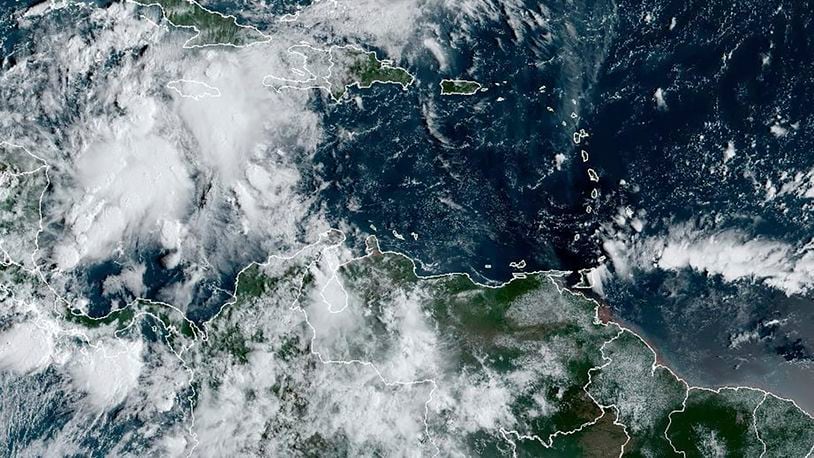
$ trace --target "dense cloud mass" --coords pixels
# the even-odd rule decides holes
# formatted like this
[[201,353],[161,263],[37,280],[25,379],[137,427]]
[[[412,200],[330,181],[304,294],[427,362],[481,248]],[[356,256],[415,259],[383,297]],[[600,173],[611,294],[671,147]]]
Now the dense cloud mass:
[[[783,155],[784,170],[760,168],[760,152],[781,144],[795,151],[808,126],[806,117],[783,105],[746,115],[761,131],[751,137],[736,136],[735,121],[662,122],[696,100],[681,90],[727,78],[738,46],[711,76],[655,82],[630,82],[626,67],[660,67],[678,48],[640,59],[653,33],[686,38],[685,11],[600,2],[315,0],[311,3],[159,0],[155,5],[131,0],[107,4],[48,2],[9,11],[0,24],[0,428],[7,436],[0,455],[223,456],[335,456],[579,454],[602,442],[611,451],[658,456],[692,446],[743,454],[776,448],[778,455],[803,456],[814,448],[813,399],[806,383],[811,374],[810,332],[814,253],[806,222],[814,187],[814,169]],[[742,442],[720,439],[716,425],[694,424],[694,409],[719,408]],[[613,321],[653,325],[652,343]],[[767,74],[780,56],[765,52],[758,63]],[[733,192],[724,198],[710,190],[719,180]],[[688,166],[687,151],[704,159],[701,167]],[[748,203],[748,210],[732,210],[733,195]],[[714,109],[730,114],[724,95]],[[699,384],[737,386],[710,391]],[[377,242],[409,254],[382,251]]]
[[[785,241],[756,238],[733,229],[715,232],[694,227],[690,224],[671,226],[666,235],[632,239],[629,244],[621,240],[607,239],[604,247],[609,256],[616,274],[623,278],[633,276],[632,269],[647,271],[658,269],[673,271],[691,269],[711,275],[720,275],[725,282],[734,282],[740,280],[764,283],[789,295],[807,293],[814,284],[814,255],[809,246],[797,247]],[[601,288],[601,281],[594,286]]]
[[[323,136],[322,118],[313,108],[315,94],[301,91],[275,91],[262,84],[267,74],[288,75],[287,48],[301,41],[319,42],[327,34],[349,30],[398,55],[417,9],[413,3],[405,2],[391,12],[390,25],[367,22],[365,9],[318,2],[295,22],[276,24],[278,39],[242,47],[216,46],[188,48],[189,32],[169,25],[159,10],[120,2],[103,8],[82,4],[41,4],[14,17],[27,43],[4,63],[1,77],[0,135],[3,141],[3,198],[19,200],[23,205],[2,240],[5,264],[31,277],[5,294],[0,356],[6,412],[32,408],[21,403],[38,401],[40,409],[57,409],[55,423],[41,423],[45,418],[3,418],[4,431],[35,427],[51,432],[34,442],[12,441],[8,453],[81,453],[94,441],[111,453],[180,453],[192,446],[183,433],[190,418],[191,371],[185,367],[184,349],[163,346],[162,327],[132,324],[114,333],[75,326],[88,320],[84,314],[113,316],[137,297],[160,300],[204,317],[216,311],[228,297],[238,271],[251,261],[262,261],[271,253],[292,252],[329,227],[314,197],[321,186],[311,160]],[[39,396],[38,383],[65,396],[61,400]],[[106,436],[121,426],[130,431],[121,442]],[[97,432],[89,436],[84,432],[95,422]],[[348,21],[323,22],[340,15]]]
[[[45,196],[44,217],[46,224],[39,262],[49,266],[56,283],[112,259],[126,268],[138,270],[143,256],[161,256],[162,267],[182,271],[183,284],[173,284],[152,294],[184,306],[194,301],[189,292],[204,282],[222,283],[221,276],[234,275],[234,265],[261,258],[263,252],[291,248],[325,226],[318,215],[309,214],[314,183],[305,183],[309,161],[321,137],[320,117],[308,108],[308,93],[270,91],[260,83],[273,68],[284,44],[228,49],[204,48],[184,51],[179,45],[185,34],[137,16],[156,12],[121,3],[102,10],[71,6],[27,18],[37,26],[28,65],[21,63],[4,73],[4,137],[41,155],[50,167],[52,190]],[[189,97],[172,81],[197,81],[215,90],[209,97]],[[64,15],[94,31],[92,36],[59,29],[57,18]],[[69,42],[68,48],[55,53],[55,43]],[[94,56],[115,56],[115,61],[106,62]]]

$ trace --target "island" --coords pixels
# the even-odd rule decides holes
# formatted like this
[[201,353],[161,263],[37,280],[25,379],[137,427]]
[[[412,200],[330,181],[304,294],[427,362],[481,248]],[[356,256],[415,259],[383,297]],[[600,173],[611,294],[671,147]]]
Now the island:
[[170,81],[166,86],[167,88],[174,91],[180,96],[186,98],[190,98],[194,100],[200,100],[207,97],[212,98],[221,96],[221,92],[219,89],[204,82],[184,79]]
[[443,79],[440,83],[441,91],[441,95],[472,95],[483,89],[482,85],[476,81],[457,79]]
[[374,51],[365,51],[355,46],[345,46],[331,48],[331,60],[334,64],[334,72],[331,78],[332,95],[334,99],[339,100],[351,86],[355,86],[361,89],[367,89],[376,84],[399,84],[404,91],[413,83],[414,77],[402,67],[394,66],[390,60],[380,60]]
[[[375,51],[367,51],[354,45],[338,46],[322,49],[305,44],[289,47],[288,52],[291,63],[291,75],[267,75],[263,84],[276,90],[289,89],[321,89],[326,91],[335,102],[341,101],[351,86],[366,90],[376,84],[399,84],[404,91],[414,82],[415,77],[402,67],[396,66],[389,59],[379,59]],[[307,79],[301,76],[308,75]]]
[[159,6],[165,18],[175,27],[190,28],[197,33],[184,44],[185,48],[219,45],[236,46],[242,46],[269,41],[270,37],[253,27],[238,24],[236,18],[205,8],[193,0],[131,0],[135,3],[144,6]]

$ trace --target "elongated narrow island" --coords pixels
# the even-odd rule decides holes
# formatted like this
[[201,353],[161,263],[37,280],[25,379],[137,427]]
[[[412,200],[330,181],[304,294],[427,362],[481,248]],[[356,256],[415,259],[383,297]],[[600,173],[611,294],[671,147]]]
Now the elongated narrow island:
[[250,44],[269,41],[270,37],[253,27],[239,24],[234,16],[225,15],[208,9],[193,0],[132,0],[137,4],[145,6],[157,6],[161,7],[163,15],[171,24],[177,27],[191,28],[198,33],[185,43],[184,47],[194,47],[218,45],[245,46]]

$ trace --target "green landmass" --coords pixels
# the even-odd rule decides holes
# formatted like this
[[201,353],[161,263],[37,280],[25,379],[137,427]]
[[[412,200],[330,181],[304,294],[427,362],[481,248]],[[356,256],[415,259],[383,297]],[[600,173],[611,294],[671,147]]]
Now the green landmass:
[[[320,88],[327,91],[332,99],[337,102],[341,101],[350,88],[368,89],[375,84],[387,84],[400,85],[404,91],[413,83],[414,77],[406,69],[393,65],[391,61],[386,59],[379,59],[375,51],[366,51],[354,45],[333,46],[324,50],[305,44],[291,46],[288,51],[292,60],[292,69],[296,68],[299,72],[283,77],[268,74],[263,84],[278,90],[285,88],[312,89]],[[301,79],[305,74],[311,75],[307,78]]]
[[543,447],[538,443],[536,448],[527,446],[519,449],[518,457],[570,458],[575,457],[598,458],[617,458],[621,449],[627,440],[623,426],[614,423],[615,417],[610,411],[607,411],[597,420],[596,424],[590,425],[572,434],[557,437],[550,448]]
[[197,32],[196,36],[187,41],[185,47],[216,45],[227,45],[244,46],[252,43],[268,41],[268,37],[251,27],[238,25],[234,16],[225,16],[213,11],[208,10],[197,3],[189,0],[136,0],[137,3],[147,6],[154,5],[160,5],[165,18],[174,25],[178,27],[193,27]]
[[609,364],[593,372],[592,382],[587,389],[601,405],[615,406],[619,415],[619,421],[627,426],[627,431],[631,438],[626,447],[626,452],[638,456],[677,456],[664,434],[669,422],[669,414],[674,410],[679,410],[687,393],[687,386],[678,380],[669,370],[661,366],[653,367],[655,354],[637,336],[629,332],[624,332],[604,346],[603,353]]
[[471,95],[479,91],[482,87],[480,83],[474,81],[464,80],[457,80],[445,79],[440,82],[442,96],[443,95]]
[[812,419],[790,401],[768,394],[755,411],[755,424],[761,438],[766,445],[765,458],[797,457],[810,456],[814,450],[814,427],[812,427]]
[[[523,418],[519,429],[547,440],[548,436],[557,432],[572,430],[601,416],[603,412],[588,396],[583,387],[588,381],[588,369],[601,363],[599,348],[615,331],[593,321],[593,304],[570,294],[562,294],[546,275],[530,275],[524,278],[517,278],[500,288],[488,288],[477,285],[464,275],[455,275],[425,282],[432,284],[432,298],[427,304],[427,311],[457,354],[459,370],[494,371],[507,377],[528,364],[553,365],[550,371],[540,371],[511,404],[511,409],[517,418]],[[537,361],[534,349],[543,345],[550,359]],[[548,410],[543,415],[539,408],[542,401]]]
[[162,303],[145,300],[137,300],[123,307],[112,311],[102,317],[92,317],[81,311],[70,307],[66,308],[64,314],[66,321],[91,329],[96,329],[112,325],[117,333],[140,323],[145,322],[156,329],[167,344],[177,349],[187,347],[198,341],[203,335],[201,328],[190,320],[179,310]]
[[377,82],[384,83],[396,83],[406,87],[413,81],[413,76],[409,74],[406,70],[386,64],[379,60],[374,52],[368,52],[366,53],[359,53],[359,56],[355,63],[350,67],[350,74],[357,85],[361,88],[368,88],[373,84]]
[[31,254],[35,249],[40,220],[40,198],[49,184],[45,162],[30,155],[25,149],[0,142],[0,203],[0,247],[11,259],[10,261],[33,268]]
[[[229,305],[211,324],[205,360],[210,368],[208,388],[217,391],[231,385],[231,371],[251,371],[252,354],[281,374],[270,390],[245,392],[246,397],[271,396],[284,412],[269,419],[264,440],[279,441],[281,437],[291,437],[289,452],[296,454],[301,446],[318,455],[338,450],[357,454],[353,441],[340,431],[303,432],[302,422],[319,422],[323,403],[331,404],[316,382],[321,371],[329,371],[332,384],[356,378],[360,369],[354,365],[326,366],[316,358],[367,361],[385,368],[402,352],[404,329],[397,326],[398,318],[414,306],[438,340],[437,345],[445,358],[442,366],[420,366],[411,377],[433,379],[438,387],[452,387],[437,396],[457,399],[468,386],[501,383],[512,393],[503,406],[513,419],[501,429],[466,431],[448,429],[464,411],[454,405],[430,414],[426,421],[428,435],[419,438],[416,446],[430,446],[429,437],[446,438],[453,434],[460,449],[474,455],[533,457],[618,456],[624,447],[624,456],[680,456],[673,448],[690,456],[707,456],[718,447],[731,452],[730,456],[758,456],[761,445],[754,430],[752,413],[764,395],[757,390],[688,391],[687,386],[666,368],[654,365],[654,354],[638,336],[615,325],[598,322],[595,303],[559,287],[557,274],[527,274],[496,288],[479,285],[463,274],[424,278],[415,275],[412,260],[397,254],[380,252],[374,241],[367,256],[342,265],[334,274],[350,301],[345,306],[333,299],[332,312],[325,315],[327,297],[335,297],[318,251],[305,254],[303,259],[252,267],[241,274],[235,303]],[[758,409],[757,425],[764,425],[776,456],[803,449],[814,430],[814,422],[793,406],[775,399]],[[357,415],[334,405],[334,415]],[[388,454],[383,444],[368,445],[381,454]],[[777,422],[788,423],[792,428],[776,427]]]
[[95,318],[89,316],[78,310],[67,308],[65,312],[65,317],[67,321],[90,328],[95,328],[111,324],[116,323],[118,329],[122,329],[130,324],[135,315],[132,306],[127,307],[113,311],[103,317]]
[[[218,410],[218,402],[240,403],[248,418],[257,418],[254,448],[286,455],[392,455],[407,448],[426,454],[488,456],[548,457],[675,456],[760,456],[765,441],[767,456],[806,456],[814,440],[814,421],[791,403],[752,389],[692,390],[667,369],[655,364],[655,355],[642,339],[629,331],[598,319],[596,303],[560,287],[560,273],[524,274],[498,287],[483,286],[460,274],[419,278],[409,257],[380,251],[374,239],[368,243],[368,255],[342,264],[331,252],[339,240],[331,235],[292,258],[277,258],[249,267],[239,274],[235,296],[210,322],[199,325],[188,322],[180,311],[158,304],[140,302],[96,321],[75,317],[70,320],[91,326],[127,323],[143,315],[162,338],[176,349],[197,372],[192,404]],[[372,416],[406,445],[394,450],[386,439],[365,438],[342,424],[342,419],[364,420]],[[421,432],[407,428],[401,437],[401,421],[421,415]],[[239,431],[250,426],[229,418],[224,418],[224,426]]]
[[262,273],[260,266],[255,264],[242,271],[238,277],[238,285],[236,291],[236,296],[238,300],[247,300],[259,297],[266,293],[275,280],[267,276]]
[[[742,389],[723,389],[718,393],[711,391],[694,389],[689,392],[685,407],[682,411],[671,414],[672,421],[666,433],[677,450],[684,453],[686,457],[733,456],[760,456],[764,449],[755,431],[753,412],[763,398],[763,393],[754,390]],[[813,428],[814,424],[809,423],[808,428]]]
[[405,91],[415,78],[404,69],[393,65],[386,61],[379,60],[373,51],[368,52],[354,47],[339,47],[331,49],[331,55],[334,60],[337,71],[333,76],[331,84],[333,97],[339,101],[351,85],[363,89],[369,88],[374,84],[400,84]]

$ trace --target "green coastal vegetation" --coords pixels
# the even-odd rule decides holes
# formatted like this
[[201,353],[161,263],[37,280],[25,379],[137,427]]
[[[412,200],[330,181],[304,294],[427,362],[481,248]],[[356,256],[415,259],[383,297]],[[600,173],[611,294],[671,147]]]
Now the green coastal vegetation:
[[135,315],[133,307],[129,306],[115,310],[102,317],[95,318],[87,315],[78,310],[70,308],[66,309],[65,313],[65,317],[67,321],[90,328],[95,328],[111,324],[116,322],[117,329],[122,329],[130,324]]
[[29,266],[32,264],[31,253],[35,250],[40,218],[40,198],[49,184],[46,163],[29,154],[25,149],[0,142],[0,214],[0,250],[14,262]]
[[480,83],[474,81],[457,79],[444,79],[440,82],[441,90],[441,95],[472,95],[481,90],[482,86]]
[[779,398],[771,394],[767,394],[763,401],[759,404],[754,413],[755,426],[759,432],[761,439],[766,446],[765,457],[771,457],[810,456],[814,448],[814,428],[810,417],[790,401]]
[[[340,102],[351,88],[368,89],[377,84],[397,85],[406,91],[416,78],[405,69],[395,65],[391,60],[378,58],[376,51],[367,51],[355,45],[334,46],[322,49],[306,44],[300,44],[289,47],[288,51],[295,63],[292,69],[296,68],[297,74],[284,77],[269,75],[265,78],[263,84],[278,90],[285,88],[310,89],[321,89],[327,91],[334,102]],[[304,80],[302,75],[311,75]]]
[[630,439],[625,450],[637,456],[673,456],[674,452],[664,433],[668,426],[670,413],[675,410],[680,410],[687,392],[687,386],[677,378],[667,368],[653,366],[655,356],[639,337],[630,332],[623,332],[617,337],[605,344],[602,351],[604,356],[609,363],[601,369],[592,369],[592,379],[586,390],[602,405],[615,405],[620,422],[626,425]]
[[179,348],[187,346],[204,337],[201,327],[190,320],[180,310],[162,303],[139,299],[112,311],[103,316],[93,317],[80,310],[70,307],[65,308],[64,317],[66,321],[90,329],[96,329],[111,326],[118,333],[134,328],[143,323],[153,327],[156,333],[160,335],[168,345]]
[[387,64],[376,58],[375,52],[360,52],[356,60],[349,70],[351,76],[354,84],[358,84],[360,88],[368,88],[373,84],[377,82],[384,83],[395,83],[406,87],[411,84],[414,78],[404,69]]
[[404,69],[393,65],[388,61],[378,59],[374,51],[364,51],[358,48],[349,46],[332,48],[331,56],[339,70],[331,77],[332,97],[337,100],[341,99],[350,87],[355,86],[361,89],[366,89],[375,84],[399,84],[405,91],[414,80],[414,76]]
[[2,176],[3,185],[0,189],[0,247],[17,262],[27,264],[31,262],[30,254],[36,246],[36,239],[40,216],[40,198],[44,190],[48,185],[48,180],[44,167],[24,174]]
[[720,456],[761,456],[763,448],[759,438],[759,432],[755,430],[753,412],[763,398],[763,393],[751,390],[724,389],[718,392],[694,389],[689,392],[684,409],[672,415],[672,422],[667,432],[668,436],[677,449],[685,452],[687,457]]
[[[251,266],[239,274],[235,298],[214,318],[200,327],[186,321],[180,311],[148,303],[137,305],[164,322],[165,339],[171,344],[196,342],[198,346],[189,363],[201,370],[200,388],[212,391],[242,389],[247,400],[270,396],[283,414],[270,417],[263,440],[278,440],[282,436],[299,437],[301,426],[321,416],[328,391],[316,381],[328,376],[332,384],[352,383],[359,376],[360,364],[325,365],[321,359],[359,358],[385,368],[399,363],[403,342],[426,339],[428,331],[444,361],[419,365],[415,378],[432,379],[439,399],[456,399],[474,386],[500,387],[506,394],[495,407],[509,415],[493,428],[450,431],[450,425],[469,414],[466,406],[450,404],[436,412],[434,404],[427,404],[426,434],[440,438],[452,437],[471,454],[566,457],[575,456],[710,456],[722,451],[725,456],[760,456],[766,446],[766,456],[806,456],[814,443],[814,421],[794,404],[759,390],[746,388],[711,390],[690,387],[666,367],[655,364],[656,355],[639,336],[613,323],[600,321],[596,302],[561,287],[561,273],[525,273],[498,287],[479,285],[462,273],[424,278],[416,275],[413,262],[403,255],[380,252],[374,239],[368,246],[368,255],[332,268],[333,262],[324,261],[327,244],[309,247],[296,257]],[[312,448],[316,455],[339,449],[353,451],[354,444],[344,433],[322,433]],[[276,376],[269,389],[236,388],[235,379]],[[102,323],[122,323],[132,319],[133,312],[125,308],[98,321]],[[71,318],[74,322],[95,326],[85,319]],[[347,305],[337,298],[340,290],[347,299]],[[430,444],[425,435],[419,443]]]
[[[415,276],[411,260],[391,253],[373,255],[346,265],[338,272],[346,288],[361,299],[373,317],[391,315],[399,297],[410,291],[422,291],[422,307],[451,357],[450,367],[460,373],[483,372],[514,378],[525,367],[547,367],[556,362],[559,370],[537,370],[534,380],[517,393],[510,406],[516,422],[514,429],[525,438],[512,442],[517,456],[618,456],[623,445],[627,456],[704,456],[709,456],[709,447],[720,445],[740,457],[761,454],[754,423],[771,450],[793,451],[790,456],[805,456],[814,444],[814,421],[792,403],[781,400],[754,389],[725,389],[718,392],[690,388],[669,369],[655,364],[655,354],[640,337],[611,323],[598,322],[595,302],[560,288],[555,274],[528,274],[496,288],[478,285],[462,274],[423,279]],[[483,445],[487,438],[473,436],[470,441]],[[487,449],[500,450],[498,437]],[[546,348],[545,357],[540,356],[540,348]]]
[[184,47],[189,47],[213,45],[225,45],[244,46],[252,43],[268,41],[268,37],[254,28],[237,24],[236,17],[228,16],[209,10],[192,0],[134,0],[140,4],[146,6],[157,5],[161,7],[164,17],[176,27],[189,27],[195,29],[197,34],[186,43]]

